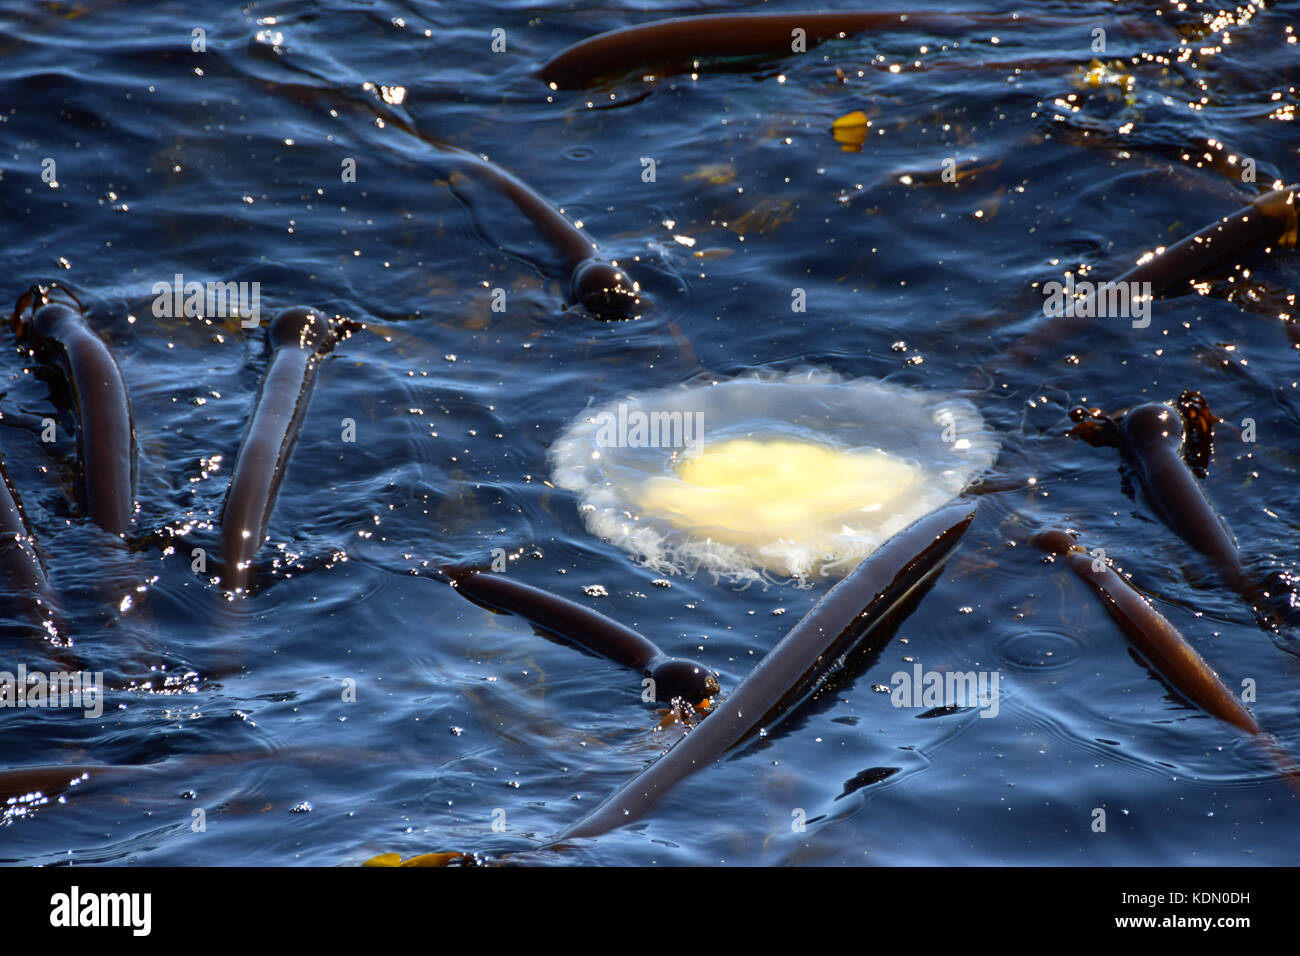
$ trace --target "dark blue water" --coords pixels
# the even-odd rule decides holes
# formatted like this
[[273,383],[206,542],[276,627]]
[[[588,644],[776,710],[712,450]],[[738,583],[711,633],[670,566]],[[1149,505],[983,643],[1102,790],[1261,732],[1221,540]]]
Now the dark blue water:
[[[704,577],[660,577],[584,531],[572,496],[548,485],[547,445],[588,404],[709,374],[814,366],[965,395],[1003,436],[1000,474],[1038,477],[1035,487],[990,495],[958,554],[882,654],[767,736],[684,783],[638,825],[539,859],[551,863],[1294,864],[1297,800],[1239,732],[1189,706],[1139,665],[1095,598],[1024,543],[1035,526],[1070,526],[1112,555],[1234,688],[1254,680],[1258,722],[1300,752],[1300,670],[1197,556],[1124,489],[1115,453],[1063,438],[1074,403],[1115,409],[1197,388],[1224,419],[1206,488],[1255,565],[1294,568],[1300,515],[1300,357],[1277,316],[1295,313],[1296,255],[1250,258],[1250,278],[1155,304],[1150,328],[1098,327],[1032,367],[1012,367],[1000,353],[1042,319],[1039,285],[1085,263],[1105,275],[1239,207],[1267,183],[1297,179],[1297,6],[1040,3],[1061,24],[936,36],[914,31],[857,37],[751,70],[552,93],[532,75],[539,62],[585,35],[655,17],[753,5],[89,2],[7,5],[0,17],[0,254],[8,303],[33,282],[57,277],[80,291],[130,386],[140,444],[139,526],[146,531],[215,520],[266,362],[264,336],[231,322],[154,318],[152,285],[172,279],[260,281],[264,314],[301,302],[366,323],[325,362],[262,552],[264,588],[235,606],[192,573],[188,552],[114,546],[77,511],[72,442],[42,445],[31,423],[55,412],[47,388],[4,332],[0,446],[68,611],[76,659],[108,680],[105,712],[0,710],[0,766],[121,766],[0,825],[0,858],[13,863],[338,864],[382,854],[477,849],[505,836],[541,841],[592,807],[673,741],[631,673],[540,637],[522,619],[489,613],[421,573],[448,561],[486,564],[500,547],[517,578],[584,602],[715,668],[731,689],[827,587],[734,590]],[[578,218],[641,282],[653,304],[638,322],[599,324],[573,309],[518,212],[482,191],[451,191],[448,166],[428,143],[374,117],[380,88],[419,134],[491,157]],[[919,716],[873,688],[910,666],[1002,674],[1001,711]],[[62,657],[47,643],[5,633],[4,668],[54,669]],[[873,122],[861,152],[841,151],[829,124],[858,108]],[[1094,54],[1132,79],[1093,87],[1080,80]],[[1256,159],[1256,187],[1220,153]],[[971,174],[947,184],[937,174],[949,156]],[[507,289],[507,311],[491,311],[491,288]],[[56,160],[57,188],[41,179],[43,159]],[[1090,50],[1095,26],[1107,30],[1107,53]],[[807,290],[807,312],[791,311],[792,289]],[[506,30],[507,52],[490,52],[495,27]],[[343,159],[356,159],[356,183],[341,182]],[[1258,441],[1236,437],[1249,417]]]

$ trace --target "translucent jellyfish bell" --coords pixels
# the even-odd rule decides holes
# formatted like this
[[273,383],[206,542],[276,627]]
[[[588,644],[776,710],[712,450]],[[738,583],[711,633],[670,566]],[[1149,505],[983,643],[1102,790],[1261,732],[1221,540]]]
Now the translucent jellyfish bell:
[[553,484],[576,493],[587,531],[621,547],[659,573],[711,572],[718,579],[747,582],[770,576],[793,577],[803,584],[811,574],[844,574],[895,533],[954,498],[996,459],[998,443],[972,404],[936,393],[898,386],[874,379],[847,379],[826,371],[806,371],[788,374],[758,374],[704,384],[690,384],[634,394],[588,410],[568,427],[552,446]]

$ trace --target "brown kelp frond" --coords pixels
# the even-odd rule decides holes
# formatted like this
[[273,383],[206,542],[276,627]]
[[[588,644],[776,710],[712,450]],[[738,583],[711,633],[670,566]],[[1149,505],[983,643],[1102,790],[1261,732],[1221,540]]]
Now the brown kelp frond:
[[777,59],[797,55],[818,44],[869,31],[913,29],[949,33],[993,27],[1008,31],[1031,26],[1061,27],[1073,24],[1067,18],[1005,13],[962,12],[842,11],[838,12],[732,13],[673,18],[620,28],[588,38],[565,49],[548,60],[539,70],[539,78],[555,89],[574,89],[628,74],[661,76],[699,72],[740,59]]
[[690,705],[710,699],[719,692],[719,685],[712,671],[697,661],[671,657],[646,637],[603,614],[570,600],[510,578],[502,571],[451,571],[454,588],[466,598],[489,608],[522,616],[538,627],[582,648],[641,673],[650,682],[646,687],[650,699],[663,702],[681,700]]
[[556,837],[554,842],[598,835],[638,819],[681,779],[721,758],[725,752],[778,722],[826,681],[838,663],[935,575],[974,519],[974,505],[961,501],[928,515],[897,534],[859,564],[852,573],[830,590],[761,661],[714,711],[656,761],[581,820]]
[[1300,793],[1300,770],[1293,756],[1284,749],[1273,736],[1263,731],[1251,713],[1224,683],[1217,672],[1191,645],[1178,629],[1154,608],[1129,580],[1116,571],[1111,560],[1090,552],[1069,534],[1059,529],[1045,529],[1033,535],[1029,541],[1053,558],[1062,558],[1076,575],[1097,595],[1112,618],[1160,678],[1197,707],[1245,732],[1268,757],[1288,785]]
[[271,347],[271,359],[233,469],[221,518],[220,584],[228,591],[245,594],[253,582],[253,561],[264,540],[269,519],[314,389],[318,366],[339,341],[339,333],[330,317],[309,307],[297,306],[282,310],[269,325],[266,336]]
[[1120,447],[1120,438],[1116,420],[1099,409],[1077,406],[1069,410],[1069,418],[1077,424],[1066,433],[1070,437],[1080,439],[1095,447]]
[[55,280],[49,282],[33,284],[19,296],[10,318],[10,325],[20,341],[25,337],[27,324],[21,315],[30,308],[32,315],[41,307],[52,302],[56,292],[66,295],[77,307],[79,311],[84,312],[85,308],[79,297],[66,285]]
[[1029,541],[1048,554],[1063,558],[1072,571],[1092,589],[1121,629],[1151,663],[1155,670],[1197,706],[1250,734],[1259,734],[1261,730],[1250,713],[1223,683],[1219,676],[1176,628],[1147,601],[1125,577],[1115,571],[1110,560],[1089,552],[1070,535],[1058,529],[1048,529],[1034,534]]
[[1213,426],[1223,420],[1211,412],[1207,401],[1199,391],[1185,390],[1179,395],[1176,405],[1183,419],[1184,429],[1182,452],[1185,462],[1199,478],[1206,478],[1213,451]]

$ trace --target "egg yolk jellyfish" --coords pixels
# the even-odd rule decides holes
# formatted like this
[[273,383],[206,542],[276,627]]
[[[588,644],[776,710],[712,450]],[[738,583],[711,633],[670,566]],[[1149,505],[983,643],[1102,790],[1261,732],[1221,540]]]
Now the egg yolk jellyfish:
[[822,370],[785,374],[765,373],[641,392],[589,409],[566,429],[551,448],[554,484],[576,493],[587,531],[624,549],[659,573],[694,573],[704,569],[718,579],[747,583],[776,576],[806,582],[810,574],[844,574],[901,529],[951,500],[995,461],[999,444],[974,407],[965,401],[872,379],[849,379]]

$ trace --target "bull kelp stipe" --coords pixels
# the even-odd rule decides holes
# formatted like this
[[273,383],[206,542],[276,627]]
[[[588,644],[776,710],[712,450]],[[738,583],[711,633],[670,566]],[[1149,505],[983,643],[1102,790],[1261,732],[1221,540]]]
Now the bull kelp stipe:
[[[80,303],[49,302],[49,289],[35,286],[19,300],[11,320],[16,336],[40,358],[56,391],[65,395],[77,420],[77,444],[80,498],[87,515],[104,530],[117,536],[129,531],[135,516],[136,447],[134,426],[127,388],[119,367],[103,341],[90,329]],[[35,311],[29,316],[25,314],[29,305]]]
[[519,615],[541,628],[617,663],[641,673],[652,681],[654,699],[665,702],[680,698],[694,705],[718,693],[718,683],[712,672],[700,662],[671,657],[643,635],[596,611],[547,591],[510,579],[503,573],[479,571],[448,572],[456,589],[467,598],[491,608]]
[[1093,590],[1117,625],[1146,659],[1154,671],[1197,707],[1248,734],[1277,767],[1290,786],[1300,792],[1300,768],[1271,735],[1265,733],[1251,714],[1210,665],[1191,645],[1178,629],[1154,608],[1127,579],[1114,571],[1109,560],[1096,558],[1064,531],[1049,528],[1034,535],[1030,541],[1053,558],[1063,558],[1071,570]]
[[553,842],[595,836],[634,821],[648,811],[669,789],[686,776],[719,760],[725,752],[762,730],[769,729],[818,688],[839,661],[883,622],[936,572],[960,540],[975,516],[974,505],[958,502],[926,516],[895,535],[827,593],[698,726],[592,812],[557,836]]
[[797,55],[815,44],[864,32],[911,29],[946,33],[963,32],[986,26],[1005,30],[1032,25],[1061,26],[1069,21],[1010,13],[842,11],[834,12],[734,13],[674,18],[620,28],[579,41],[548,60],[539,71],[540,78],[555,89],[575,89],[629,73],[660,76],[699,72],[711,64],[739,58],[782,58]]
[[319,363],[335,346],[338,334],[329,318],[309,308],[300,306],[284,310],[273,319],[267,333],[273,354],[238,456],[221,516],[221,585],[229,591],[248,592],[253,576],[253,561],[263,542],[270,516],[311,398]]

